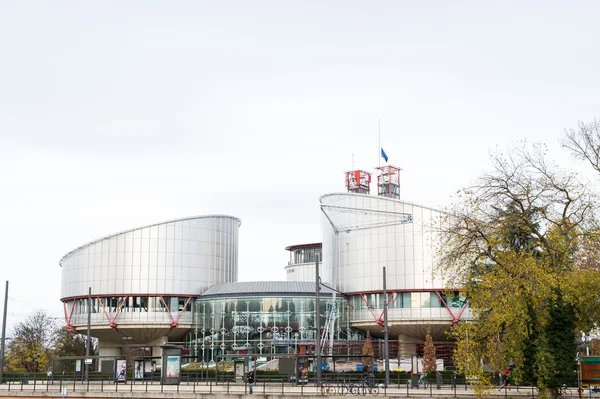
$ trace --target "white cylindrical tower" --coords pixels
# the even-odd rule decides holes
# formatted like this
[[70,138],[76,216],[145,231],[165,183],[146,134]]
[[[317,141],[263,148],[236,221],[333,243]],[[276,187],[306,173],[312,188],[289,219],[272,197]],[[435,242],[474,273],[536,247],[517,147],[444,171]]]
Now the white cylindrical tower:
[[[327,280],[331,282],[334,259],[339,258],[338,278],[335,284],[337,289],[347,294],[382,290],[382,268],[386,265],[388,285],[396,289],[419,290],[444,287],[442,279],[435,279],[433,275],[434,245],[436,241],[435,227],[439,225],[443,213],[432,209],[384,197],[347,193],[323,195],[320,199],[321,205],[339,207],[339,212],[334,208],[327,212],[340,233],[335,233],[332,225],[323,215],[322,219],[323,233],[323,261],[325,265],[324,272]],[[394,214],[405,214],[412,215],[412,222],[400,223],[401,217]],[[389,212],[385,214],[378,211]]]
[[[434,209],[387,197],[352,193],[324,194],[320,199],[322,210],[324,280],[330,282],[333,287],[345,294],[351,305],[351,323],[355,327],[370,331],[374,336],[381,336],[384,303],[388,304],[389,331],[392,337],[404,337],[404,342],[422,342],[429,324],[434,340],[447,341],[445,333],[458,318],[470,317],[469,307],[458,291],[449,294],[445,283],[436,269],[436,253],[440,248],[438,231],[445,214]],[[383,297],[383,266],[387,268],[387,298]]]
[[59,262],[62,268],[61,299],[64,305],[67,325],[71,330],[85,331],[87,324],[87,299],[89,286],[92,292],[91,321],[91,334],[98,338],[101,354],[114,355],[123,344],[122,338],[127,336],[129,345],[158,347],[168,342],[181,341],[191,326],[193,302],[200,294],[214,284],[238,281],[238,230],[241,222],[238,218],[222,215],[210,215],[179,219],[133,229],[110,235],[81,246],[65,255]]

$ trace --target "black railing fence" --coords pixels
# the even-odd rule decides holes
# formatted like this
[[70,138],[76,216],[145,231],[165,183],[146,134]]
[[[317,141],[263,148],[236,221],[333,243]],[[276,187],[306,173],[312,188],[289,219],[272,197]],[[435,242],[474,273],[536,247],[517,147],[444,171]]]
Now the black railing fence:
[[[4,376],[4,383],[0,385],[1,391],[57,392],[61,394],[79,392],[157,392],[230,393],[235,394],[250,393],[250,389],[257,394],[325,395],[330,396],[339,395],[420,396],[474,396],[474,387],[463,377],[443,376],[439,375],[419,381],[418,375],[408,378],[399,375],[393,376],[386,387],[384,378],[374,377],[365,378],[357,373],[323,373],[321,386],[317,386],[315,377],[312,373],[308,378],[297,382],[293,376],[270,373],[262,374],[258,373],[252,387],[244,378],[236,377],[231,373],[210,373],[198,371],[181,373],[178,384],[165,384],[159,373],[146,373],[144,380],[129,379],[117,383],[113,374],[91,373],[88,379],[82,379],[81,375],[12,374],[7,372]],[[490,389],[489,393],[497,397],[534,398],[538,397],[538,389],[532,384],[513,385],[501,388],[495,379],[496,385]],[[574,380],[572,386],[562,387],[559,393],[561,398],[600,398],[600,391],[592,387],[578,388],[579,382]]]

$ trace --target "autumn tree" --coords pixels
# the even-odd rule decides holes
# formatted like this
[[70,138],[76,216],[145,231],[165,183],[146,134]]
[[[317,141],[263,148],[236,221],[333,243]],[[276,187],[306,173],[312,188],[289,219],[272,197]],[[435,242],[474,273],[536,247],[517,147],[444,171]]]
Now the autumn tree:
[[44,311],[39,310],[25,320],[16,325],[12,333],[12,337],[7,346],[6,362],[10,370],[23,370],[29,372],[39,371],[47,368],[50,360],[56,329],[55,321]]
[[581,260],[598,251],[595,198],[573,173],[564,172],[548,161],[544,147],[537,146],[530,150],[525,146],[512,148],[507,156],[497,153],[491,154],[492,170],[482,175],[476,185],[461,192],[459,199],[448,212],[449,216],[442,224],[441,263],[452,288],[461,287],[469,301],[474,321],[457,325],[452,332],[457,341],[456,364],[460,372],[473,376],[480,385],[491,383],[481,364],[500,372],[510,364],[514,364],[513,378],[535,382],[544,391],[556,395],[558,387],[576,377],[574,364],[566,360],[575,358],[575,345],[579,331],[588,331],[600,317],[596,287],[600,284],[598,268],[583,266]]
[[374,353],[371,336],[369,331],[367,331],[367,336],[362,348],[362,364],[363,370],[371,372],[373,371],[374,359]]
[[430,373],[435,371],[437,367],[435,353],[435,349],[432,338],[430,332],[430,328],[428,324],[426,338],[424,349],[423,366],[423,372]]
[[596,338],[595,338],[591,340],[589,348],[590,348],[590,355],[595,356],[599,356],[600,354],[600,339]]
[[401,362],[406,359],[407,355],[407,352],[404,346],[404,345],[401,334],[400,336],[399,334],[398,341],[398,367],[400,367]]

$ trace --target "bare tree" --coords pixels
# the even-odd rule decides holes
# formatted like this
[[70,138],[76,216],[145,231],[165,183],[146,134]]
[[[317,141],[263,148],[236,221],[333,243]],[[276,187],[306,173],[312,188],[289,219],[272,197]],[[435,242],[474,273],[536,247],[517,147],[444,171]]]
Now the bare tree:
[[[573,245],[579,242],[580,237],[592,231],[596,223],[594,212],[596,197],[580,182],[575,174],[563,172],[547,160],[544,146],[538,145],[532,151],[522,147],[513,148],[507,156],[500,153],[491,154],[492,171],[481,176],[478,184],[464,191],[462,200],[455,204],[450,212],[451,216],[443,228],[444,244],[443,262],[448,272],[452,272],[457,287],[463,286],[474,266],[485,270],[491,263],[502,266],[503,260],[498,256],[507,248],[512,248],[517,252],[528,249],[536,250],[555,267],[565,267],[572,264]],[[568,241],[557,245],[549,238],[554,234],[559,234]],[[465,263],[466,257],[471,262]]]
[[562,141],[562,146],[570,151],[575,158],[586,161],[592,166],[594,170],[600,173],[600,121],[596,120],[588,123],[580,122],[577,129],[569,129],[565,131],[565,137]]

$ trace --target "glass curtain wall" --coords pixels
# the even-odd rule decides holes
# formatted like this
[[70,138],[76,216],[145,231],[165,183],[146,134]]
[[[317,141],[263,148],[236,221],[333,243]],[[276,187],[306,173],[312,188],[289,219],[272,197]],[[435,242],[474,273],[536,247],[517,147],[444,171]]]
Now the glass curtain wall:
[[[190,354],[200,360],[211,361],[220,355],[235,354],[254,354],[303,353],[313,346],[316,334],[315,321],[315,297],[290,296],[268,297],[244,296],[235,298],[202,298],[196,301],[195,306],[194,325],[188,341]],[[359,335],[349,329],[347,304],[344,298],[336,298],[337,310],[334,316],[336,320],[334,338],[335,342],[360,339]],[[320,317],[321,331],[325,328],[332,306],[332,297],[321,297],[320,302]]]

